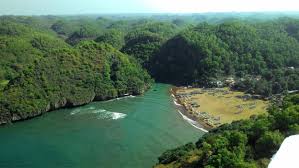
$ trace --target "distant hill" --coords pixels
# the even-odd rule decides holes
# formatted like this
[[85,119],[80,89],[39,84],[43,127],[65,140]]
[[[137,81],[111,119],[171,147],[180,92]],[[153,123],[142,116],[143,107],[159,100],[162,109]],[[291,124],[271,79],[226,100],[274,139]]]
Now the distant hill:
[[17,22],[3,21],[0,25],[0,53],[1,61],[0,78],[1,82],[0,103],[0,123],[5,123],[30,118],[41,114],[45,112],[63,107],[69,107],[83,105],[95,100],[104,100],[122,96],[126,94],[142,94],[146,89],[150,87],[152,80],[145,70],[144,71],[134,58],[120,52],[108,44],[91,41],[83,41],[72,47],[59,38],[45,30],[37,30],[32,27]]
[[220,24],[210,24],[204,23],[186,29],[164,43],[158,53],[152,58],[151,71],[154,77],[159,81],[168,82],[178,84],[206,86],[211,87],[213,81],[221,80],[223,81],[228,77],[233,76],[237,81],[235,87],[236,89],[267,96],[289,90],[299,90],[299,75],[298,71],[299,63],[299,44],[298,40],[299,20],[287,19],[279,19],[279,20],[260,22],[262,23],[250,23],[242,21],[230,21]]

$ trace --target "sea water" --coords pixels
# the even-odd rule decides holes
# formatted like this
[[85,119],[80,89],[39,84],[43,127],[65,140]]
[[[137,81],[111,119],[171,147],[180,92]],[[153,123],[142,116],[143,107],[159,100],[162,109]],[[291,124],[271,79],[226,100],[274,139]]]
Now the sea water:
[[11,125],[0,126],[0,167],[7,168],[68,168],[135,168],[152,167],[157,161],[157,157],[165,151],[190,142],[195,142],[202,136],[204,132],[187,123],[177,110],[169,93],[170,85],[160,84],[156,84],[144,95],[135,97],[131,96],[119,99],[101,102],[95,102],[85,106],[69,109],[57,110],[27,121],[15,123]]

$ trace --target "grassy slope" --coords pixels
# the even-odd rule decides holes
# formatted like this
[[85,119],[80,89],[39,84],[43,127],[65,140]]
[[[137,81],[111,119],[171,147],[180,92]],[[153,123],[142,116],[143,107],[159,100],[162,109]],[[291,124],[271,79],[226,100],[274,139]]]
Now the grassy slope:
[[191,95],[190,99],[184,100],[189,104],[195,102],[201,106],[193,109],[197,112],[206,112],[210,115],[214,117],[220,117],[221,124],[230,123],[237,120],[246,119],[253,115],[264,114],[268,105],[268,101],[258,100],[256,99],[244,100],[241,98],[236,97],[246,95],[242,92],[232,91],[228,91],[228,87],[220,90],[227,91],[226,95],[224,92],[214,90],[209,92],[201,89],[187,89],[178,90],[178,92],[184,93],[188,93],[199,90],[204,93],[202,94]]

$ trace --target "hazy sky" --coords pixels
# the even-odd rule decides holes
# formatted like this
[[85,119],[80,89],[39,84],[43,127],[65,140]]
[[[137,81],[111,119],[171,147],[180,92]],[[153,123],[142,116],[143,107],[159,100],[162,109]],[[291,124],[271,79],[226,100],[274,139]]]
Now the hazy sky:
[[194,13],[207,12],[248,11],[299,11],[299,0],[0,0],[0,14],[36,15],[45,14],[87,14],[110,13],[181,13]]

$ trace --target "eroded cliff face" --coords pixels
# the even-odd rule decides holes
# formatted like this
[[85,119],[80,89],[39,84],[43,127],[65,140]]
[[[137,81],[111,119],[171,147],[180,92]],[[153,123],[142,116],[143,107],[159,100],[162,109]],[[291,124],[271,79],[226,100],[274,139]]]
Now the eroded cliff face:
[[37,61],[26,69],[20,72],[19,76],[10,81],[0,94],[0,124],[8,123],[23,120],[29,119],[47,112],[62,108],[73,107],[84,105],[94,101],[98,101],[111,99],[129,94],[137,95],[142,93],[150,86],[153,81],[149,75],[136,60],[116,50],[109,45],[105,44],[100,44],[93,42],[83,42],[74,49],[70,48],[49,51],[45,57]]
[[70,108],[85,105],[94,101],[101,101],[110,100],[115,98],[122,97],[129,95],[140,95],[150,88],[150,85],[145,85],[144,88],[137,92],[127,92],[126,94],[122,94],[115,96],[111,96],[95,95],[95,93],[84,99],[78,100],[69,100],[65,98],[62,98],[53,103],[49,103],[45,106],[37,110],[33,111],[27,111],[14,113],[7,110],[4,111],[0,113],[0,125],[2,125],[19,121],[21,121],[29,119],[43,115],[45,113],[49,112],[63,108]]

